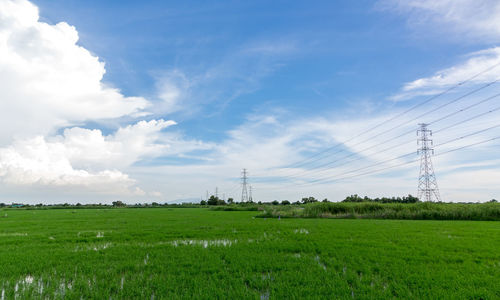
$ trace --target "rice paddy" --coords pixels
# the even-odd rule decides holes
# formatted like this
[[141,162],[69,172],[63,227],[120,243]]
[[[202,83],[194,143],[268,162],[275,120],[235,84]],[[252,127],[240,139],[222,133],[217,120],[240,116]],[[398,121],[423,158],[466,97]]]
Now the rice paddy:
[[500,222],[468,221],[333,219],[257,218],[259,211],[213,211],[206,209],[159,208],[153,209],[123,209],[4,210],[0,219],[0,299],[63,299],[131,299],[203,299],[212,298],[257,299],[340,298],[489,299],[500,298]]

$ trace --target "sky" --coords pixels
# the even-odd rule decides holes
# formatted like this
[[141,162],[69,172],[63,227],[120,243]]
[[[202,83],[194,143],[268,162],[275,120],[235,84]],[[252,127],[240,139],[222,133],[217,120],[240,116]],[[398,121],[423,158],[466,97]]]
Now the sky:
[[247,168],[254,201],[295,200],[311,196],[338,202],[352,193],[372,197],[416,195],[419,171],[416,131],[419,123],[430,123],[435,150],[432,159],[443,202],[482,202],[500,198],[500,117],[500,82],[500,2],[493,0],[270,1],[146,1],[0,0],[0,202],[47,203],[108,203],[118,200],[128,203],[163,202],[196,202],[218,189],[219,197],[241,199],[241,171]]

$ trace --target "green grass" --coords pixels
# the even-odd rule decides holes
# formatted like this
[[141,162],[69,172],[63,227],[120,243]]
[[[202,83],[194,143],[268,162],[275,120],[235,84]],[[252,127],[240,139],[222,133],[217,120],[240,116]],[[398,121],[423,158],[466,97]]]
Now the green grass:
[[322,203],[320,202],[308,204],[301,206],[281,206],[268,205],[263,207],[263,212],[259,217],[280,217],[307,218],[356,218],[389,219],[424,220],[451,220],[500,221],[500,203],[476,203],[472,204],[456,203],[434,203],[430,202],[410,203],[401,204],[395,203],[353,202]]
[[173,299],[177,298],[190,299],[225,298],[238,299],[351,298],[385,299],[389,298],[416,299],[494,299],[500,297],[500,222],[339,219],[298,219],[254,218],[260,212],[244,211],[213,211],[206,209],[155,209],[20,210],[0,210],[0,291],[6,299],[59,298],[74,299],[87,298],[102,299]]

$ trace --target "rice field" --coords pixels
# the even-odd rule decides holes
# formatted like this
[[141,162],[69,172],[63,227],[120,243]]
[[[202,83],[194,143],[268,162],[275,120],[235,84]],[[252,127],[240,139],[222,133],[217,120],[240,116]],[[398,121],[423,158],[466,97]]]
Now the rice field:
[[335,219],[257,218],[258,211],[213,211],[206,209],[163,208],[143,209],[113,209],[1,210],[0,217],[0,299],[90,299],[206,299],[213,298],[256,299],[343,298],[484,299],[500,298],[500,222],[461,221]]

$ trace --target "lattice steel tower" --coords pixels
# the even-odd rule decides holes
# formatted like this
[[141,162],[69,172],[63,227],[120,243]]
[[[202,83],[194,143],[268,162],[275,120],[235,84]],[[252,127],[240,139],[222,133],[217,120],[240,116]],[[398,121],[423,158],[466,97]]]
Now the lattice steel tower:
[[242,174],[242,191],[241,202],[247,202],[249,201],[247,185],[248,183],[248,173],[246,169],[243,169]]
[[428,124],[420,123],[419,125],[420,127],[417,131],[418,138],[417,143],[420,147],[417,152],[420,156],[420,167],[418,187],[418,198],[423,201],[441,201],[440,195],[431,159],[431,155],[434,155],[433,142],[430,138],[432,135],[432,131],[427,128]]

